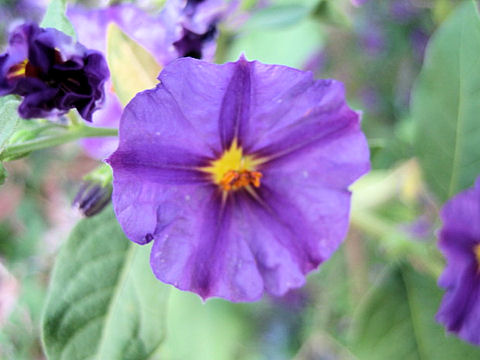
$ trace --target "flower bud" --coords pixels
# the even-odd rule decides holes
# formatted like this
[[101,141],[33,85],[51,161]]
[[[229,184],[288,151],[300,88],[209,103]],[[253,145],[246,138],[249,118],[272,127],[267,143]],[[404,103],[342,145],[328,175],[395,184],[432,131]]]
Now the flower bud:
[[103,186],[100,184],[89,181],[85,181],[82,185],[75,198],[72,205],[80,210],[80,211],[84,216],[89,217],[96,215],[104,209],[106,205],[108,205],[111,199],[112,189],[111,183],[105,186]]
[[102,211],[104,207],[110,203],[112,192],[112,171],[109,165],[103,164],[84,177],[84,181],[77,194],[72,204],[75,208],[76,206],[84,216],[89,217],[93,216]]

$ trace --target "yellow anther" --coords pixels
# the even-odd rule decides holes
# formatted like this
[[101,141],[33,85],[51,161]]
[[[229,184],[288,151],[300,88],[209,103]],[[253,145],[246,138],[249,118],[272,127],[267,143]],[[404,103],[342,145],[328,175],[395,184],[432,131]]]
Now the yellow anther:
[[240,171],[231,170],[226,173],[222,179],[219,184],[222,189],[226,191],[232,190],[236,190],[249,185],[252,184],[253,186],[258,188],[260,185],[260,180],[262,176],[261,172],[255,171],[250,171],[246,170]]
[[199,170],[210,174],[214,183],[220,186],[223,191],[237,190],[244,187],[251,185],[258,188],[260,186],[260,182],[262,175],[256,168],[263,161],[261,160],[249,155],[244,155],[241,147],[239,147],[236,140],[234,140],[229,149],[225,151],[219,159],[212,161],[210,166],[204,167]]
[[26,58],[25,60],[12,66],[11,66],[6,75],[8,79],[14,79],[12,78],[22,77],[26,75],[26,69],[28,61]]

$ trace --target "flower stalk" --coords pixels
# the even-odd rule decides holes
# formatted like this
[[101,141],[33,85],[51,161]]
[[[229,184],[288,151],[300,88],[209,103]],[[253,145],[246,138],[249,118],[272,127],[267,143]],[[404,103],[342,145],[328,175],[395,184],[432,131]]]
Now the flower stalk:
[[421,267],[434,278],[436,279],[440,276],[443,266],[440,258],[429,249],[428,244],[418,241],[404,233],[398,231],[395,225],[377,216],[371,212],[365,211],[360,212],[352,212],[351,217],[351,225],[355,228],[359,229],[377,239],[381,242],[380,244],[385,251],[387,256],[394,260],[406,258]]
[[118,130],[111,128],[97,128],[85,126],[75,126],[70,128],[65,132],[41,137],[26,141],[21,143],[13,144],[6,146],[0,154],[0,161],[8,161],[17,157],[23,154],[60,145],[77,140],[82,138],[118,136]]

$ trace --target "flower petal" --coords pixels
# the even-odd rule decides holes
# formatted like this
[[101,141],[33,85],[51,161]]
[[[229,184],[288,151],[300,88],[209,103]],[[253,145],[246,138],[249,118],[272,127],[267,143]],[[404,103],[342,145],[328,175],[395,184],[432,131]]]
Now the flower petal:
[[446,258],[447,264],[438,282],[446,291],[436,318],[440,322],[444,324],[448,331],[455,332],[459,337],[480,346],[480,334],[478,326],[480,322],[480,260],[477,253],[477,248],[480,244],[480,176],[474,188],[463,191],[448,201],[444,206],[441,212],[441,217],[443,221],[443,226],[440,233],[439,247]]
[[160,280],[172,284],[180,289],[194,291],[204,299],[214,296],[218,296],[234,301],[250,301],[259,299],[263,292],[263,281],[258,271],[256,261],[243,237],[245,236],[236,225],[235,217],[239,216],[231,201],[222,206],[219,192],[213,187],[203,188],[184,186],[170,188],[166,191],[168,200],[162,204],[161,211],[170,214],[175,214],[173,222],[168,215],[162,218],[163,231],[156,236],[151,255],[151,263],[154,273]]
[[456,268],[456,281],[449,286],[445,295],[436,318],[440,322],[444,324],[449,331],[456,333],[462,338],[475,344],[480,345],[480,333],[477,326],[480,322],[480,279],[476,262],[472,262],[462,269]]

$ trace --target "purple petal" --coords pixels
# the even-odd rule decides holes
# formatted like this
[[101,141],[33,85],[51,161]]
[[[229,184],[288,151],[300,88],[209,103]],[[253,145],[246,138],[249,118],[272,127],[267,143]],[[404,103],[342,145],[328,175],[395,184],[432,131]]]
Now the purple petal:
[[458,334],[459,337],[475,344],[480,345],[480,334],[478,328],[480,321],[480,275],[478,271],[478,263],[472,262],[462,269],[456,268],[457,275],[455,283],[448,287],[436,318],[440,322],[446,326],[447,330]]
[[455,332],[459,337],[480,346],[480,333],[478,324],[480,323],[480,259],[477,250],[480,245],[480,177],[474,188],[463,191],[448,201],[441,211],[443,226],[440,233],[439,247],[446,258],[447,264],[439,280],[439,285],[447,290],[437,315],[437,320],[445,325],[448,331]]
[[[97,127],[118,128],[119,123],[123,108],[122,107],[115,93],[108,89],[102,108],[94,113],[92,119],[90,126]],[[91,157],[102,160],[106,158],[115,151],[118,146],[118,137],[97,138],[86,138],[81,140],[84,149]],[[107,89],[109,84],[107,82]]]

